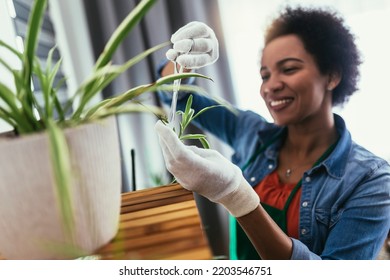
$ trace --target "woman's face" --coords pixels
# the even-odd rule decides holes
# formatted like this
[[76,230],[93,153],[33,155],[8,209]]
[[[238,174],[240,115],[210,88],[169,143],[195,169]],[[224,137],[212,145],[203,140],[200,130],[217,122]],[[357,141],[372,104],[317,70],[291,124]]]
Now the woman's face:
[[312,55],[306,51],[302,42],[296,35],[285,35],[277,38],[268,43],[263,50],[260,73],[263,81],[261,87],[261,95],[276,124],[281,125],[285,125],[302,124],[306,121],[317,117],[322,118],[332,110],[331,95],[327,89],[329,86],[329,75],[325,75],[321,74]]

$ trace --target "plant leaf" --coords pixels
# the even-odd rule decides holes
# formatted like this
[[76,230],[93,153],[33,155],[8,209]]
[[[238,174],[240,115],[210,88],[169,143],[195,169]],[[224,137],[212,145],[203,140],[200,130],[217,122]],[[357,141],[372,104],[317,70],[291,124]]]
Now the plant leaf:
[[126,104],[121,106],[112,108],[98,110],[91,114],[87,120],[90,121],[95,119],[104,118],[108,117],[108,116],[121,114],[134,113],[152,113],[156,115],[163,115],[164,111],[160,108],[156,106],[139,104]]
[[190,121],[194,120],[197,117],[207,111],[214,108],[218,107],[222,107],[225,105],[214,105],[204,108],[198,112],[195,116],[192,117]]
[[48,117],[53,117],[54,111],[53,105],[54,101],[52,100],[57,99],[56,93],[58,89],[54,90],[52,89],[56,88],[54,84],[55,78],[60,68],[62,61],[62,57],[55,65],[51,71],[48,69],[46,70],[47,72],[48,77],[46,93],[48,96],[48,104],[46,105],[47,113]]
[[181,140],[198,139],[205,138],[205,135],[203,134],[188,134],[181,136],[180,139]]
[[206,138],[206,137],[202,138],[199,138],[199,140],[201,143],[203,147],[203,148],[208,149],[210,149],[210,145]]
[[17,102],[16,97],[13,93],[11,89],[9,89],[6,85],[1,82],[0,83],[0,98],[14,113],[18,112]]
[[3,100],[4,104],[11,110],[9,111],[3,110],[8,113],[6,114],[8,119],[12,119],[17,127],[18,127],[18,133],[20,133],[29,132],[33,130],[33,128],[28,120],[29,119],[24,118],[23,114],[19,111],[18,106],[19,105],[15,95],[13,93],[7,86],[0,82],[0,99]]
[[111,59],[114,53],[120,44],[127,35],[139,21],[143,18],[146,13],[157,0],[142,0],[129,14],[121,23],[118,27],[114,32],[109,40],[106,45],[103,52],[99,57],[95,66],[95,69],[98,69],[106,65]]
[[70,155],[66,139],[63,131],[58,126],[54,120],[48,118],[47,128],[49,139],[49,143],[51,159],[55,179],[56,191],[65,233],[69,239],[73,238],[74,228],[74,219],[71,195],[71,179],[72,177]]
[[0,107],[0,118],[6,122],[13,127],[16,127],[16,122],[15,122],[13,117],[11,116],[9,112],[4,109],[5,108]]
[[192,77],[203,78],[208,80],[213,81],[210,77],[197,73],[193,72],[188,72],[184,73],[181,73],[168,75],[161,78],[156,81],[156,85],[161,85],[171,83],[175,80],[179,79],[183,79]]
[[21,53],[16,49],[12,47],[12,46],[1,40],[0,41],[0,46],[4,47],[10,51],[15,55],[22,61],[23,59],[23,54]]
[[145,51],[132,58],[122,65],[112,65],[108,64],[95,71],[79,88],[76,93],[78,95],[82,94],[80,103],[78,109],[76,109],[76,115],[80,115],[87,104],[96,94],[102,90],[121,74],[136,64],[141,61],[146,57],[156,51],[167,46],[170,42],[164,42]]
[[24,52],[22,76],[24,81],[26,92],[26,96],[30,106],[34,104],[30,85],[31,83],[31,76],[34,62],[35,52],[38,42],[38,38],[41,27],[43,20],[43,16],[46,9],[47,4],[47,0],[38,0],[34,2],[31,13],[29,17],[25,43],[25,48]]
[[182,130],[184,131],[187,127],[191,121],[195,111],[191,108],[193,99],[193,97],[194,96],[190,95],[187,100],[185,110],[182,116],[182,120],[181,123],[183,127]]

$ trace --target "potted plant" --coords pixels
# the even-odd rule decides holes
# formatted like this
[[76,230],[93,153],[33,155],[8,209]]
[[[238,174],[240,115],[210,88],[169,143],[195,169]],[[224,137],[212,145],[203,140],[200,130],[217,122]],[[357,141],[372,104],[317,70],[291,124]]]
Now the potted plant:
[[[194,76],[208,78],[196,73],[186,73],[168,76],[149,84],[137,86],[115,97],[104,100],[93,106],[89,104],[91,99],[122,73],[153,52],[170,44],[164,43],[147,50],[121,65],[112,65],[111,60],[113,54],[122,41],[153,4],[157,0],[142,0],[122,22],[107,43],[105,49],[98,59],[90,75],[63,107],[58,100],[54,78],[60,66],[60,62],[55,65],[51,64],[52,50],[47,57],[46,68],[42,68],[35,56],[35,52],[43,15],[47,5],[47,0],[35,0],[29,20],[24,53],[20,52],[0,40],[0,45],[21,60],[21,69],[13,69],[0,56],[0,63],[13,74],[15,85],[14,90],[0,82],[0,117],[14,128],[12,135],[0,137],[0,254],[7,259],[61,259],[74,258],[92,253],[115,236],[119,219],[121,182],[119,144],[115,119],[111,116],[120,113],[146,111],[159,112],[158,108],[147,107],[136,102],[128,103],[143,93],[156,90],[159,86],[170,83],[176,79]],[[44,104],[38,104],[31,87],[31,82],[33,75],[39,80],[44,96]]]

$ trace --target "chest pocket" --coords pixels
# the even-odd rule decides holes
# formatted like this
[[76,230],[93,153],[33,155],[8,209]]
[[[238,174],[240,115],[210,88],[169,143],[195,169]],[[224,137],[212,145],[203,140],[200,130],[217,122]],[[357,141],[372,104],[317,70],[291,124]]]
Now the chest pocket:
[[321,225],[322,225],[328,229],[332,228],[340,219],[342,214],[345,210],[343,208],[339,209],[331,208],[332,209],[319,208],[315,210],[315,217],[317,222]]

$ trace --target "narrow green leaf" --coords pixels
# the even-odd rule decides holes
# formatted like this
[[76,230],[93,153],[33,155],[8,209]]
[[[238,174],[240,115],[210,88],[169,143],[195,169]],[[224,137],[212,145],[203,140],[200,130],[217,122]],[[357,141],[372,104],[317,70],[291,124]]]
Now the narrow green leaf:
[[49,76],[50,69],[52,68],[52,64],[53,58],[54,53],[57,47],[55,46],[53,47],[49,50],[49,51],[46,61],[46,75]]
[[217,107],[221,107],[225,105],[214,105],[212,106],[211,106],[204,108],[198,112],[195,116],[192,117],[190,121],[194,120],[197,117],[205,112],[209,110]]
[[156,89],[156,87],[153,83],[148,85],[143,85],[133,88],[118,96],[108,99],[111,102],[107,102],[104,106],[106,108],[111,108],[119,106],[133,99],[143,93],[148,91],[152,91]]
[[46,9],[47,4],[47,0],[36,0],[33,5],[32,10],[29,17],[25,43],[24,57],[23,62],[23,76],[26,92],[26,96],[30,106],[34,103],[30,85],[31,83],[31,76],[32,72],[35,53],[36,48],[38,43],[38,38],[41,27],[43,20],[43,16]]
[[213,81],[210,77],[197,73],[191,72],[187,72],[189,73],[184,73],[174,74],[168,75],[161,78],[156,81],[156,85],[161,85],[171,83],[175,80],[179,79],[183,79],[193,77],[201,78]]
[[49,137],[49,143],[51,159],[55,179],[58,201],[63,222],[64,230],[68,238],[73,238],[74,228],[74,215],[71,196],[71,180],[72,176],[71,167],[70,155],[66,139],[64,133],[53,120],[49,119],[47,125],[47,129]]
[[6,122],[13,127],[16,127],[16,123],[10,113],[4,109],[5,108],[0,107],[0,119],[4,120]]
[[[204,88],[195,85],[191,85],[181,84],[180,87],[180,91],[183,92],[191,92],[206,96],[208,96],[208,94],[205,90]],[[158,86],[158,90],[164,91],[171,94],[173,93],[173,84],[164,84]]]
[[0,41],[0,46],[4,47],[10,51],[15,55],[22,61],[23,59],[23,54],[21,53],[16,49],[12,47],[12,46],[1,40]]
[[183,114],[182,115],[182,119],[181,121],[182,127],[183,132],[187,127],[191,121],[193,115],[195,111],[191,108],[192,106],[193,97],[194,96],[190,95],[187,100],[185,110]]
[[85,115],[85,119],[88,119],[93,115],[99,110],[103,108],[108,103],[112,101],[110,99],[106,99],[102,101],[101,101],[97,104],[92,107],[86,111]]
[[188,134],[181,136],[180,139],[181,140],[198,139],[205,138],[205,135],[201,134]]
[[9,64],[2,59],[0,57],[0,64],[4,66],[9,72],[13,73],[13,69],[12,68]]
[[60,69],[63,60],[61,57],[57,62],[52,69],[47,68],[46,70],[47,74],[46,74],[48,78],[48,87],[52,88],[55,87],[54,84],[55,78],[57,75]]
[[164,111],[160,108],[156,106],[147,105],[139,104],[126,104],[121,106],[112,108],[106,109],[97,110],[95,113],[90,115],[86,120],[89,121],[102,118],[105,118],[109,116],[114,115],[133,113],[152,113],[156,115],[160,115],[164,114]]
[[112,81],[117,74],[119,70],[117,66],[107,65],[96,71],[85,83],[84,82],[81,86],[76,92],[73,97],[69,101],[65,108],[65,112],[73,105],[74,101],[77,97],[80,97],[78,106],[75,110],[74,117],[79,118],[89,101],[99,92],[105,87],[104,83],[108,81]]
[[18,112],[18,109],[16,97],[13,93],[11,89],[1,82],[0,83],[0,99],[3,100],[6,105],[14,112]]
[[37,57],[35,57],[34,62],[34,71],[33,71],[36,77],[38,78],[43,96],[44,102],[44,106],[45,108],[43,110],[39,109],[38,110],[42,113],[39,115],[47,117],[49,116],[48,110],[49,112],[48,106],[50,106],[50,95],[48,91],[48,78],[46,74],[46,71],[43,71],[41,66]]
[[209,79],[208,77],[200,74],[194,73],[186,73],[182,74],[176,74],[167,76],[158,80],[154,83],[143,85],[133,88],[118,96],[111,99],[113,101],[105,105],[111,107],[120,105],[128,101],[133,99],[141,94],[145,92],[152,92],[157,90],[162,84],[171,82],[176,79],[186,77],[199,77]]
[[62,63],[62,57],[55,65],[51,71],[47,68],[46,72],[48,76],[47,87],[46,91],[47,91],[48,98],[48,102],[46,106],[47,114],[48,117],[53,117],[54,111],[54,104],[53,100],[57,98],[56,95],[58,88],[56,90],[52,90],[60,85],[54,85],[55,78],[57,75],[59,70]]
[[57,96],[54,96],[54,105],[58,114],[58,122],[64,122],[65,120],[66,114],[63,109],[61,105],[60,101],[59,101]]
[[5,106],[6,105],[10,110],[9,112],[8,110],[7,118],[12,119],[16,126],[19,126],[18,131],[19,133],[23,133],[33,131],[33,127],[30,123],[28,119],[25,119],[22,112],[21,113],[18,107],[19,105],[15,95],[13,93],[6,85],[0,82],[0,100],[3,100]]
[[188,115],[190,110],[192,106],[193,97],[194,96],[190,95],[187,100],[185,109],[184,114],[187,115]]
[[191,121],[192,117],[194,113],[194,111],[195,110],[191,109],[187,112],[189,113],[184,113],[182,116],[182,118],[181,123],[183,127],[183,131],[187,128]]
[[77,95],[81,95],[81,98],[79,106],[76,110],[77,114],[80,114],[84,109],[84,108],[93,97],[105,88],[115,79],[121,74],[136,64],[141,61],[146,57],[154,52],[167,46],[169,42],[164,42],[145,51],[132,58],[122,65],[112,65],[108,64],[93,72],[93,73],[79,88],[76,93]]
[[210,149],[210,145],[205,136],[204,138],[200,138],[199,140],[201,143],[203,147],[203,148],[208,149]]
[[25,97],[27,93],[22,89],[18,98],[22,106],[21,111],[26,122],[30,123],[32,127],[32,129],[28,131],[26,131],[26,133],[28,132],[41,131],[43,127],[43,124],[38,120],[34,114],[32,103],[33,105],[35,101],[36,102],[34,95],[33,97],[29,99]]
[[121,23],[118,27],[114,32],[109,40],[106,45],[103,52],[99,57],[95,66],[95,69],[98,69],[106,65],[111,59],[114,53],[120,44],[137,23],[141,20],[146,13],[157,0],[142,0],[129,14]]

